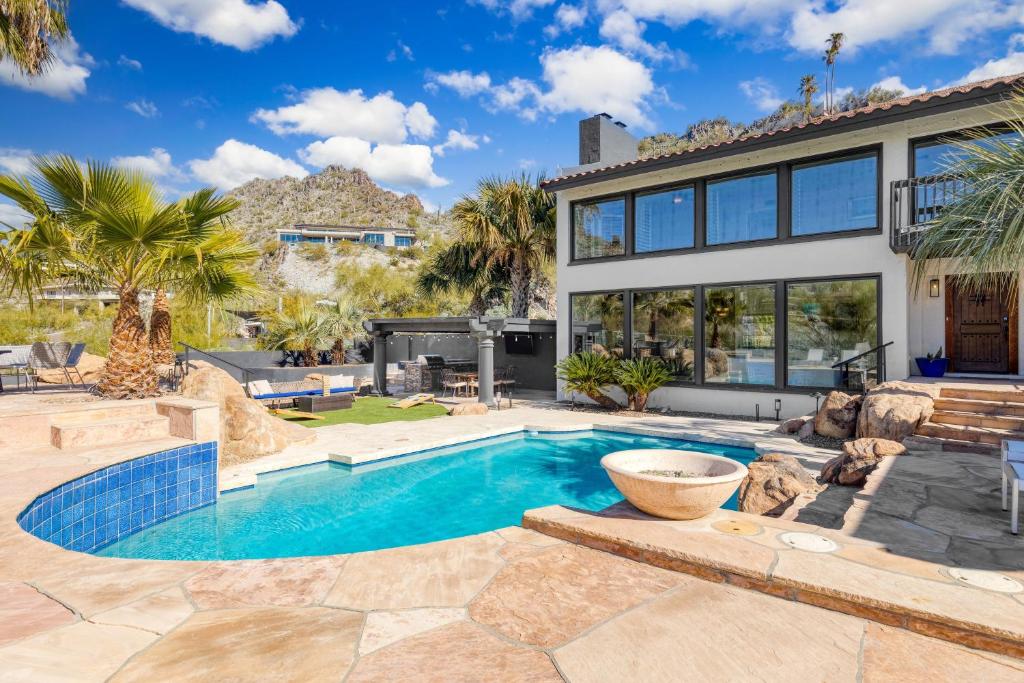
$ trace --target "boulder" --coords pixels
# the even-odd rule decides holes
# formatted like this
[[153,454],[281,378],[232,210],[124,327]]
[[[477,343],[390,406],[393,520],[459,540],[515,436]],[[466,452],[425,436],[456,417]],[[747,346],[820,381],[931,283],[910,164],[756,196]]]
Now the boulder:
[[793,434],[798,433],[803,426],[808,422],[808,418],[799,417],[797,418],[792,418],[784,421],[776,428],[775,432],[782,434]]
[[[105,357],[99,356],[84,352],[77,366],[78,371],[86,384],[94,384],[98,382],[102,374],[106,361]],[[40,382],[51,384],[67,384],[67,377],[62,369],[58,369],[38,370],[38,378]],[[78,383],[78,375],[70,369],[71,376],[74,382]]]
[[876,438],[863,438],[843,443],[843,453],[827,462],[821,471],[821,479],[826,482],[849,486],[862,486],[867,477],[884,457],[891,457],[905,454],[908,450],[899,442]]
[[454,416],[479,415],[484,415],[488,414],[489,410],[485,404],[477,402],[478,403],[464,403],[453,406],[449,411],[449,415]]
[[860,397],[854,397],[840,391],[832,391],[826,397],[815,417],[814,424],[814,431],[821,436],[838,439],[846,439],[854,435],[857,426],[858,410],[860,406]]
[[857,434],[859,438],[872,437],[899,442],[915,433],[916,429],[930,418],[934,410],[934,400],[938,394],[938,389],[932,385],[895,381],[883,383],[871,390],[864,396],[857,424]]
[[181,382],[181,393],[184,397],[214,402],[220,406],[220,465],[224,466],[246,462],[265,455],[276,453],[293,444],[309,442],[315,439],[315,434],[312,430],[285,421],[270,414],[262,404],[247,397],[243,388],[231,375],[221,369],[202,361],[190,363],[190,371]]
[[814,420],[808,420],[797,430],[797,436],[798,440],[803,441],[813,436],[815,431],[814,426]]
[[739,510],[746,513],[774,516],[778,516],[788,508],[798,496],[806,494],[816,494],[824,489],[802,466],[795,457],[777,453],[768,453],[759,457],[748,466],[748,475],[741,483],[739,489]]

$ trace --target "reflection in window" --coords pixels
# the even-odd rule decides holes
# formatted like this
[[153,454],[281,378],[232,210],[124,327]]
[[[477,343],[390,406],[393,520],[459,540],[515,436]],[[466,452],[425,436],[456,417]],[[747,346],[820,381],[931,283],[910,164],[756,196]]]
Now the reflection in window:
[[583,259],[624,254],[625,224],[625,199],[614,199],[599,202],[574,204],[573,218],[574,254],[576,259]]
[[705,383],[775,385],[775,285],[711,287],[704,290],[705,319],[704,324],[705,346],[704,369]]
[[714,245],[773,238],[777,237],[777,208],[776,173],[772,173],[729,179],[708,183],[706,195],[707,199],[706,216],[707,244]]
[[612,293],[577,295],[571,295],[573,352],[592,352],[621,359],[624,355],[625,320],[624,316],[623,293]]
[[[915,177],[923,177],[948,173],[956,163],[967,155],[966,149],[949,139],[943,139],[916,144],[914,148],[914,171]],[[1017,133],[1011,130],[998,133],[986,139],[964,141],[984,147],[991,147],[994,142],[1011,140],[1017,137]]]
[[[789,386],[831,387],[840,385],[840,373],[831,366],[861,354],[876,346],[878,337],[877,280],[865,279],[787,284],[787,369]],[[874,366],[874,359],[868,358],[858,362],[851,370],[862,375],[856,383],[863,387],[871,378],[867,376]]]
[[676,380],[692,381],[694,362],[694,289],[689,289],[638,292],[633,294],[632,323],[632,341],[633,357],[653,357],[660,358],[668,365]]
[[877,156],[871,156],[820,163],[794,168],[792,172],[792,235],[802,235],[826,233],[877,227]]
[[694,246],[694,187],[686,187],[653,194],[637,195],[635,202],[635,252],[640,253],[672,249],[690,248]]

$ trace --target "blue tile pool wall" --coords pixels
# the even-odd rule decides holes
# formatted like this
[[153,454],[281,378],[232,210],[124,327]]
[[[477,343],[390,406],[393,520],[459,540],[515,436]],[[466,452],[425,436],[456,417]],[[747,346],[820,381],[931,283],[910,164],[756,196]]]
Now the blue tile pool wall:
[[134,533],[172,517],[215,502],[217,490],[217,442],[207,442],[164,451],[110,466],[64,484],[36,498],[17,518],[23,529],[42,539],[75,551],[92,552]]

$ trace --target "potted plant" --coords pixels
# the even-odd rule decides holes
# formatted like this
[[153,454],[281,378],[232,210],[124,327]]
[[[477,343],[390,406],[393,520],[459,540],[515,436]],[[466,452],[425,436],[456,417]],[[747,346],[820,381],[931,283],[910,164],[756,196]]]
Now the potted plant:
[[940,347],[935,354],[929,353],[924,357],[916,357],[915,361],[922,375],[926,377],[937,378],[943,377],[947,370],[948,366],[948,358],[944,357],[942,347]]

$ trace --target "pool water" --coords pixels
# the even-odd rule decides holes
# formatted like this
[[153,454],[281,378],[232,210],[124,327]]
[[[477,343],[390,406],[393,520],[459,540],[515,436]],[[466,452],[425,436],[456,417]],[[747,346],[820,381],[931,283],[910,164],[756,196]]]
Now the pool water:
[[[349,553],[422,543],[474,534],[518,524],[525,510],[556,504],[596,511],[623,500],[599,464],[601,457],[614,451],[639,448],[676,448],[722,455],[747,464],[756,456],[752,449],[604,431],[585,431],[565,434],[524,432],[423,452],[378,463],[351,467],[330,462],[260,476],[256,487],[221,494],[216,503],[187,513],[138,532],[96,552],[109,557],[191,560],[271,558]],[[724,507],[735,510],[735,496]]]

